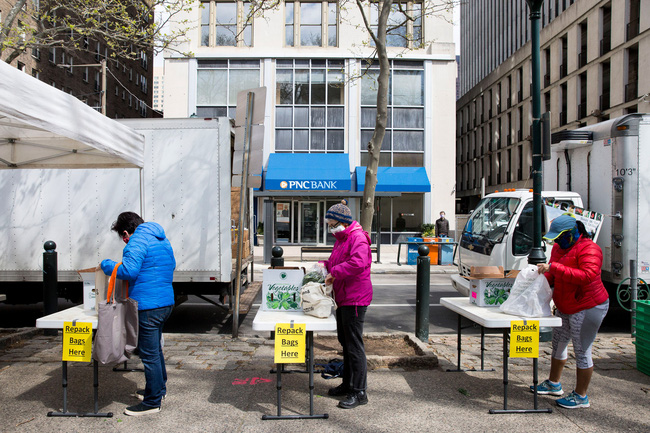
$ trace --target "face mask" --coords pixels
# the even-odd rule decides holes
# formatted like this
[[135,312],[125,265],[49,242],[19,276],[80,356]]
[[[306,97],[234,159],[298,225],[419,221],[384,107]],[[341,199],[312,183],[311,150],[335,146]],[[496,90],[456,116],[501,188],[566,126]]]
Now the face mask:
[[346,229],[345,228],[342,224],[339,223],[337,226],[333,227],[330,226],[328,229],[331,234],[334,234],[342,231]]
[[576,227],[574,230],[568,231],[559,238],[557,242],[562,249],[567,249],[571,247],[579,237],[579,233]]
[[441,219],[444,219],[445,218],[445,214],[440,214]]

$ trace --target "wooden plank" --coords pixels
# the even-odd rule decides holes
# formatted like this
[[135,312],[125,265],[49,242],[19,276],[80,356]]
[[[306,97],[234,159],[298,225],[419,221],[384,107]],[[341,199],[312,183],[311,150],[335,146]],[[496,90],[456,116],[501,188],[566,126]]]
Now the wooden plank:
[[[262,288],[262,281],[256,281],[248,284],[248,285],[244,291],[240,296],[239,309],[239,314],[247,314],[250,310],[254,301]],[[232,309],[230,309],[229,313],[233,313]]]

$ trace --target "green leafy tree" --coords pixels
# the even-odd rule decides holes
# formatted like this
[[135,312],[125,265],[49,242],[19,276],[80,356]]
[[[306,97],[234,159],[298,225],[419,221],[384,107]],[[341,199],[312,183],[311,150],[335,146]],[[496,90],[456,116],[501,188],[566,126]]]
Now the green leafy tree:
[[195,2],[191,0],[64,0],[17,0],[0,23],[0,56],[5,62],[10,63],[23,53],[38,49],[63,48],[71,51],[80,50],[94,52],[90,41],[102,41],[108,49],[111,56],[115,58],[131,59],[138,58],[141,52],[158,52],[165,49],[176,51],[174,47],[185,38],[190,24],[188,20],[178,19],[172,29],[167,24],[184,13],[191,11]]

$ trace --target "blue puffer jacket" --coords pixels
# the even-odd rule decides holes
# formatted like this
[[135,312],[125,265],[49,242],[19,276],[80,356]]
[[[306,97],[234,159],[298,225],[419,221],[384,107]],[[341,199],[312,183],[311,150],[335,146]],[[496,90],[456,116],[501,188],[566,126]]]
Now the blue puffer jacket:
[[[139,310],[146,310],[174,305],[174,296],[172,284],[174,271],[176,263],[171,245],[165,234],[163,229],[157,222],[145,222],[137,227],[123,251],[122,265],[118,268],[117,279],[129,280],[129,296],[137,301]],[[108,259],[102,261],[101,268],[106,275],[111,275],[116,262]]]

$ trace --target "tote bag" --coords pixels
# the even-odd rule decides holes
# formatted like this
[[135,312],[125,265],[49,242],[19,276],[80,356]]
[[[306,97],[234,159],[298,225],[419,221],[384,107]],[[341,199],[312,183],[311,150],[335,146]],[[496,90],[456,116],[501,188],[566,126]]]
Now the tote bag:
[[137,346],[138,336],[138,305],[136,301],[128,297],[128,282],[122,281],[125,292],[123,297],[116,297],[116,279],[117,270],[121,263],[117,263],[114,268],[110,278],[106,295],[106,300],[102,299],[98,306],[98,321],[93,350],[93,359],[104,365],[110,365],[126,361],[131,355]]

